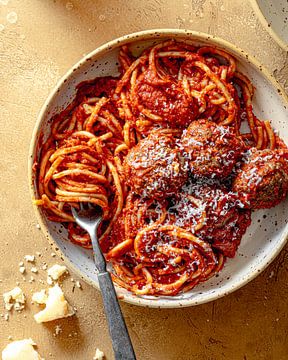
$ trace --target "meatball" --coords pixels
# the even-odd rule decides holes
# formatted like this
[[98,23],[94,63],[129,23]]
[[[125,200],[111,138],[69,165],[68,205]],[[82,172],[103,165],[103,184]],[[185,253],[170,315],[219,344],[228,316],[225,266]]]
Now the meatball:
[[223,188],[223,189],[201,183],[195,183],[186,188],[184,192],[179,194],[173,205],[169,210],[170,218],[176,225],[194,233],[194,235],[210,243],[212,247],[220,252],[225,256],[230,257],[234,257],[242,237],[245,233],[247,228],[251,222],[251,214],[250,210],[238,208],[241,204],[233,193],[229,192]]
[[157,83],[157,79],[152,79],[149,71],[144,77],[138,80],[135,93],[137,93],[138,99],[138,108],[141,113],[144,109],[161,118],[162,122],[159,118],[156,123],[161,123],[163,127],[179,128],[183,128],[187,126],[195,119],[198,114],[198,107],[195,102],[194,98],[189,98],[180,84],[167,80],[166,84],[162,84]]
[[191,172],[195,176],[211,178],[225,178],[230,174],[234,166],[240,157],[244,149],[244,142],[232,132],[228,126],[221,126],[207,120],[201,119],[201,120],[192,122],[186,131],[184,130],[180,143],[183,155],[187,158]]
[[130,150],[124,162],[124,173],[127,183],[131,188],[133,192],[141,196],[156,199],[160,199],[174,194],[186,181],[188,175],[184,165],[184,161],[179,151],[175,146],[175,140],[172,133],[159,130],[150,132],[149,136],[143,139],[134,147]]
[[233,184],[233,191],[238,193],[239,198],[247,208],[255,209],[268,208],[274,207],[286,197],[288,189],[288,153],[284,150],[269,150],[271,149],[259,150],[253,149],[248,151],[246,158],[235,178]]

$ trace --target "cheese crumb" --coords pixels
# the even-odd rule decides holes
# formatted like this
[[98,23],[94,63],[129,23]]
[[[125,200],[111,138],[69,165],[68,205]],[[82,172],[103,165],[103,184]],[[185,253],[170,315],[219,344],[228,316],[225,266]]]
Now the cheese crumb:
[[36,273],[38,273],[38,269],[36,267],[32,267],[31,270],[31,272]]
[[52,335],[57,336],[62,332],[62,327],[60,325],[56,325],[55,329],[55,333]]
[[81,289],[82,289],[82,286],[80,282],[79,281],[75,281],[77,282],[75,283],[78,288]]
[[13,308],[15,308],[15,310],[20,311],[24,309],[25,305],[25,296],[21,289],[22,288],[16,287],[10,291],[3,294],[3,297],[6,310],[10,311]]
[[[42,298],[40,303],[45,303],[46,305],[45,309],[34,315],[36,322],[39,323],[50,321],[74,315],[74,312],[65,298],[64,294],[57,283],[55,286],[48,289],[48,296],[44,301],[44,297]],[[37,301],[38,294],[34,300]]]
[[10,24],[14,24],[17,23],[18,17],[17,13],[13,11],[12,11],[8,13],[6,17],[6,19]]
[[95,356],[94,354],[93,360],[103,360],[105,356],[104,353],[105,352],[103,352],[97,348],[96,351]]
[[10,343],[6,346],[2,352],[2,360],[41,360],[41,358],[37,351],[32,347],[36,345],[32,339],[24,339],[22,340],[14,341]]
[[38,304],[45,304],[47,301],[48,297],[45,290],[43,288],[41,291],[34,293],[33,293],[32,297],[32,301],[37,303]]
[[23,266],[19,267],[19,270],[21,274],[24,274],[26,270],[27,269]]
[[26,255],[25,254],[24,259],[28,262],[34,263],[35,261],[35,256],[33,255]]
[[48,269],[47,274],[48,272],[48,277],[49,277],[56,281],[57,280],[64,274],[67,270],[66,266],[63,266],[61,265],[56,264],[54,265]]

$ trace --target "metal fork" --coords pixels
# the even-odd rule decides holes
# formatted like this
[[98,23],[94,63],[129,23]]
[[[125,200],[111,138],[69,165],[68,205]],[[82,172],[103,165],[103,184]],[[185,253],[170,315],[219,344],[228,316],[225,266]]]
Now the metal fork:
[[113,283],[110,275],[106,268],[106,262],[99,245],[97,234],[97,229],[102,220],[102,217],[96,209],[89,204],[86,210],[81,202],[80,204],[80,211],[76,211],[72,206],[71,210],[77,224],[89,233],[92,242],[94,257],[94,261],[99,274],[97,274],[107,320],[108,320],[108,325],[115,357],[116,360],[136,360],[135,355],[131,341],[119,304]]

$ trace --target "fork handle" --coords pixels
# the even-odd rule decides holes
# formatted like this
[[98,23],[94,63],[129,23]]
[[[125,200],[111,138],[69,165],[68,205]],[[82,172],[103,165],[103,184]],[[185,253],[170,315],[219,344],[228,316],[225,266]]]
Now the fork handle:
[[98,278],[99,284],[102,294],[104,308],[108,322],[109,330],[112,341],[112,344],[115,356],[115,360],[136,360],[135,354],[133,348],[129,334],[122,314],[115,290],[110,274],[107,272],[103,272],[98,274]]

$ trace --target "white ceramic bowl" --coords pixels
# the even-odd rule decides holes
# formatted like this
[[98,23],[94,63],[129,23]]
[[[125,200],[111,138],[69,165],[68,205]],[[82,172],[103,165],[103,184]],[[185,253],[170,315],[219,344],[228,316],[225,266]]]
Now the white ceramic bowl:
[[288,4],[287,0],[250,0],[255,12],[262,24],[278,44],[286,51],[288,51]]
[[[257,61],[240,49],[221,39],[202,33],[184,30],[151,30],[128,35],[110,42],[100,47],[85,57],[70,70],[65,75],[54,89],[43,106],[36,123],[32,139],[29,157],[29,163],[30,185],[32,197],[37,197],[37,190],[35,184],[35,177],[32,167],[34,161],[38,159],[39,153],[40,141],[49,135],[52,115],[59,112],[71,102],[75,95],[76,85],[83,81],[100,76],[117,74],[117,57],[120,45],[129,44],[136,53],[153,44],[168,38],[193,41],[196,45],[203,45],[208,44],[220,47],[231,53],[237,60],[239,68],[252,80],[257,89],[253,103],[255,112],[260,118],[271,119],[275,129],[279,130],[281,136],[288,144],[287,99],[279,85]],[[276,256],[285,244],[288,233],[287,216],[287,201],[272,209],[255,212],[252,217],[253,221],[242,241],[235,258],[228,260],[219,275],[200,285],[187,293],[173,297],[138,297],[123,289],[117,288],[117,293],[127,302],[137,305],[155,307],[172,308],[190,306],[214,300],[223,296],[239,288],[251,280],[265,268]],[[65,228],[60,224],[48,221],[41,208],[35,207],[36,214],[42,229],[53,248],[65,261],[68,265],[88,283],[98,288],[97,278],[91,252],[69,242]]]

